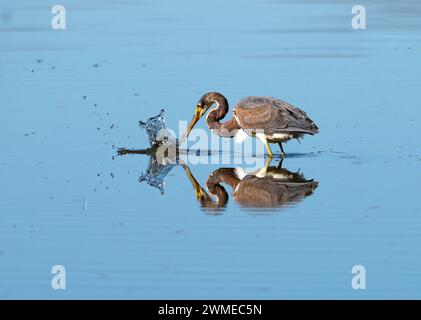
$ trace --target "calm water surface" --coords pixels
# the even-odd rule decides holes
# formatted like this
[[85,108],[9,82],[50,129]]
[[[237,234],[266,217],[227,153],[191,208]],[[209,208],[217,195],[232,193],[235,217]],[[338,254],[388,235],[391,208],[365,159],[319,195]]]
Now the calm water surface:
[[[67,10],[67,31],[54,31],[50,28],[52,0],[0,2],[0,90],[1,96],[0,157],[0,297],[5,299],[22,298],[344,298],[421,298],[421,207],[420,202],[421,128],[421,4],[417,1],[360,1],[367,9],[367,31],[354,31],[351,27],[352,1],[180,1],[61,1]],[[253,208],[233,196],[230,184],[222,184],[228,197],[221,208],[211,208],[197,201],[194,186],[205,189],[210,174],[228,175],[242,165],[176,165],[166,172],[163,192],[138,178],[147,173],[151,158],[141,154],[118,156],[118,148],[142,149],[148,146],[148,139],[137,123],[166,109],[166,126],[177,129],[179,120],[191,119],[196,101],[205,91],[221,91],[232,104],[247,95],[273,95],[303,108],[320,127],[321,134],[284,146],[289,156],[282,162],[282,173],[302,173],[306,179],[317,182],[311,193],[299,193],[295,201],[280,204],[270,209]],[[67,273],[67,290],[57,291],[50,288],[52,265],[65,265]],[[367,269],[367,290],[353,290],[351,268],[360,263]],[[268,166],[278,173],[279,159],[274,159]],[[206,128],[203,120],[197,127]]]

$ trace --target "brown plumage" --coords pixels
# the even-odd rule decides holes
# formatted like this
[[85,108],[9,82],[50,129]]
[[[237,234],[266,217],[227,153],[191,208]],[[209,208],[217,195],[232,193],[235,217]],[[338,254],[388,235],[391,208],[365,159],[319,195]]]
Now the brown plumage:
[[220,122],[228,112],[228,101],[223,95],[217,92],[211,92],[202,96],[197,105],[195,110],[195,114],[187,130],[186,137],[200,118],[209,110],[212,105],[216,104],[216,107],[211,110],[206,118],[208,127],[215,133],[224,137],[233,137],[241,129],[251,136],[255,136],[264,143],[269,155],[273,156],[268,143],[277,143],[281,146],[282,155],[284,155],[282,143],[293,138],[301,138],[304,134],[308,134],[312,135],[317,134],[319,130],[315,123],[310,119],[304,111],[288,103],[278,99],[270,97],[250,96],[239,101],[235,106],[233,110],[233,118],[223,123]]
[[[214,171],[207,179],[206,186],[209,194],[204,190],[193,176],[187,166],[183,166],[195,190],[196,197],[202,207],[213,211],[225,207],[228,201],[228,194],[225,189],[221,184],[228,184],[232,189],[232,198],[239,204],[244,207],[263,208],[277,208],[297,203],[313,193],[318,186],[318,182],[313,180],[306,180],[302,174],[295,172],[291,172],[286,169],[279,167],[271,167],[269,161],[264,167],[254,174],[247,174],[241,177],[235,168],[220,168]],[[213,200],[210,195],[214,196]]]
[[261,97],[251,96],[243,99],[235,106],[233,113],[242,129],[263,129],[269,133],[286,132],[315,134],[318,133],[318,128],[312,120],[307,115],[304,111],[288,103],[272,97]]
[[287,204],[291,204],[299,202],[307,196],[312,194],[319,184],[314,181],[287,182],[269,178],[261,178],[252,176],[248,176],[242,180],[233,193],[233,198],[240,204],[247,207],[279,207]]

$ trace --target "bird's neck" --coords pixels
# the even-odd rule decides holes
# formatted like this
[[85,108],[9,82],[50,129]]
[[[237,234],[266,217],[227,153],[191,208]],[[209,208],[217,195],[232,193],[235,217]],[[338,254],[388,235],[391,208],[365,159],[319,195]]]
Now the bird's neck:
[[207,116],[206,121],[209,128],[215,133],[220,136],[227,137],[233,137],[236,133],[239,128],[239,126],[235,118],[233,118],[223,123],[220,122],[225,116],[228,112],[229,108],[227,99],[221,95],[217,95],[213,100],[216,105],[216,107],[211,110]]
[[208,177],[206,184],[207,189],[212,193],[211,191],[214,187],[219,185],[220,183],[224,183],[228,185],[232,188],[233,191],[237,188],[238,184],[242,181],[236,176],[235,172],[235,169],[229,168],[220,168],[216,170]]

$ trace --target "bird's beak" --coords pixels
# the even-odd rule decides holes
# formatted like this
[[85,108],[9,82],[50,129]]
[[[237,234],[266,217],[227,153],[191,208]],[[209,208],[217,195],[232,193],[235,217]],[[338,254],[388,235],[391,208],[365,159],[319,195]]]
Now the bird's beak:
[[195,125],[202,116],[202,108],[196,107],[195,112],[193,118],[187,128],[187,130],[183,138],[183,140],[188,137],[191,131]]

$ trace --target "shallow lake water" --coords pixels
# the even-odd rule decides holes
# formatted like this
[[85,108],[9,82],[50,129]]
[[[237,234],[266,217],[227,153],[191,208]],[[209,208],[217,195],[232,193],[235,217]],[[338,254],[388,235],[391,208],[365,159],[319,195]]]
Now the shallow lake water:
[[[114,298],[121,299],[274,298],[421,298],[421,209],[420,200],[421,130],[421,4],[417,1],[359,1],[367,10],[367,30],[352,30],[351,25],[353,1],[304,0],[230,1],[111,1],[87,0],[61,1],[66,9],[66,30],[51,30],[51,8],[55,1],[1,1],[0,6],[0,92],[1,96],[0,155],[0,298]],[[220,91],[232,105],[246,95],[266,95],[278,97],[304,109],[320,128],[320,134],[284,145],[288,156],[281,162],[277,155],[268,166],[277,173],[300,174],[315,184],[312,191],[300,193],[295,199],[264,209],[233,196],[230,184],[221,184],[228,197],[221,207],[198,201],[195,191],[205,190],[210,175],[230,174],[242,164],[180,164],[157,168],[149,154],[118,154],[119,148],[144,149],[149,146],[147,135],[137,124],[165,109],[166,126],[177,131],[179,120],[190,120],[199,97],[207,91]],[[66,269],[66,290],[51,289],[51,267],[62,264]],[[355,291],[351,285],[353,265],[365,266],[367,289]],[[158,170],[162,176],[160,181],[142,181]],[[203,119],[197,127],[207,128]]]

